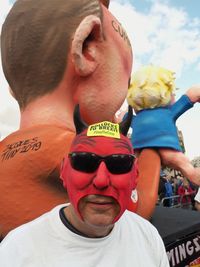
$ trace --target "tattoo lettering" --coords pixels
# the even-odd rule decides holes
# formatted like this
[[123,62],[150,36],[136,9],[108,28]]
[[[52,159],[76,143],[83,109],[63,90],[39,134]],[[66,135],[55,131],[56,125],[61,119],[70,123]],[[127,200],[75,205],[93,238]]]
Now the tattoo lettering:
[[123,28],[121,24],[116,22],[117,21],[112,20],[112,26],[114,29],[127,44],[131,47],[131,45],[130,41],[126,32]]
[[39,150],[42,144],[41,141],[38,140],[38,137],[35,137],[31,139],[25,139],[27,140],[20,141],[7,145],[6,149],[4,150],[1,156],[1,161],[8,160],[14,157],[16,154],[21,153],[25,153],[29,151],[35,151]]

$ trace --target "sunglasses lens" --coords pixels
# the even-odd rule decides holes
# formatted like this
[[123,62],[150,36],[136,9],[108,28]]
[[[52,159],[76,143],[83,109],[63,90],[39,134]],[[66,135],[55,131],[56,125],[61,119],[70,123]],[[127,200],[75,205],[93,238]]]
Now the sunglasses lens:
[[95,171],[98,167],[99,163],[99,159],[97,155],[90,153],[82,152],[76,153],[74,152],[69,155],[71,165],[75,170],[87,173],[91,173]]
[[87,173],[92,173],[96,171],[99,166],[100,162],[103,161],[105,162],[106,166],[110,173],[115,174],[122,174],[130,172],[132,168],[135,157],[133,155],[123,154],[114,154],[104,157],[99,156],[93,153],[83,152],[74,152],[70,154],[69,155],[70,161],[72,168],[78,171],[84,172]]
[[134,160],[135,159],[133,155],[120,154],[116,155],[118,154],[114,155],[112,155],[107,157],[106,160],[106,165],[109,171],[114,174],[122,174],[130,172],[132,168]]

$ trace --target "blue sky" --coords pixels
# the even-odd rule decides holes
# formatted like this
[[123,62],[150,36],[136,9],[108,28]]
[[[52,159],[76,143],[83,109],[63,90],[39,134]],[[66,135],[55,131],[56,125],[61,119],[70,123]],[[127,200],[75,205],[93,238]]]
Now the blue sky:
[[[179,9],[185,10],[188,13],[193,17],[198,17],[199,15],[199,11],[200,5],[199,0],[163,0],[162,3],[164,3],[170,6],[173,6]],[[129,3],[136,8],[137,11],[148,14],[150,8],[152,3],[159,2],[156,0],[120,0],[117,2],[123,5]],[[113,2],[115,2],[111,0],[111,4]]]
[[[176,85],[179,89],[177,92],[177,98],[185,92],[187,88],[195,84],[200,84],[200,16],[199,12],[200,8],[200,0],[110,0],[110,10],[118,19],[122,23],[128,34],[133,47],[134,57],[133,72],[138,69],[141,65],[152,64],[159,65],[168,68],[176,73]],[[190,159],[200,155],[200,146],[199,142],[200,130],[199,124],[200,112],[200,104],[196,104],[194,108],[186,113],[177,121],[177,125],[183,133],[186,149],[186,153]],[[0,92],[0,130],[2,137],[18,128],[19,122],[19,111],[17,103],[9,96],[7,88],[8,86],[4,78],[0,64],[0,77],[1,81]],[[5,0],[1,0],[0,7],[0,28],[6,15],[10,8],[13,1]]]

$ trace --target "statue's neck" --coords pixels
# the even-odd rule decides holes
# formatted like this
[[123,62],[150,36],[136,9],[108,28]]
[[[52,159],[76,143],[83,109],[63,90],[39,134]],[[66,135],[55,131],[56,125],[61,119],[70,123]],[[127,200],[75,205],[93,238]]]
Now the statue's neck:
[[20,129],[22,129],[40,124],[56,125],[62,127],[66,127],[70,130],[74,131],[73,117],[74,103],[68,99],[64,97],[60,97],[56,95],[50,95],[39,98],[39,99],[34,101],[27,106],[24,110],[21,110]]

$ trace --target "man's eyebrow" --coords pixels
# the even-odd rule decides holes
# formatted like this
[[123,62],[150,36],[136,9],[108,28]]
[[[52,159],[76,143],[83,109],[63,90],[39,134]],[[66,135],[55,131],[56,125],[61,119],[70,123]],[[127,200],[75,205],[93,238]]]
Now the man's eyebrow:
[[115,140],[114,145],[116,147],[120,148],[124,148],[128,149],[131,154],[132,150],[129,144],[123,140]]
[[93,145],[97,143],[96,142],[93,138],[89,138],[86,136],[84,135],[86,134],[80,134],[79,137],[78,137],[74,140],[73,145],[76,145],[80,143],[85,144],[89,144],[87,145],[95,146]]

